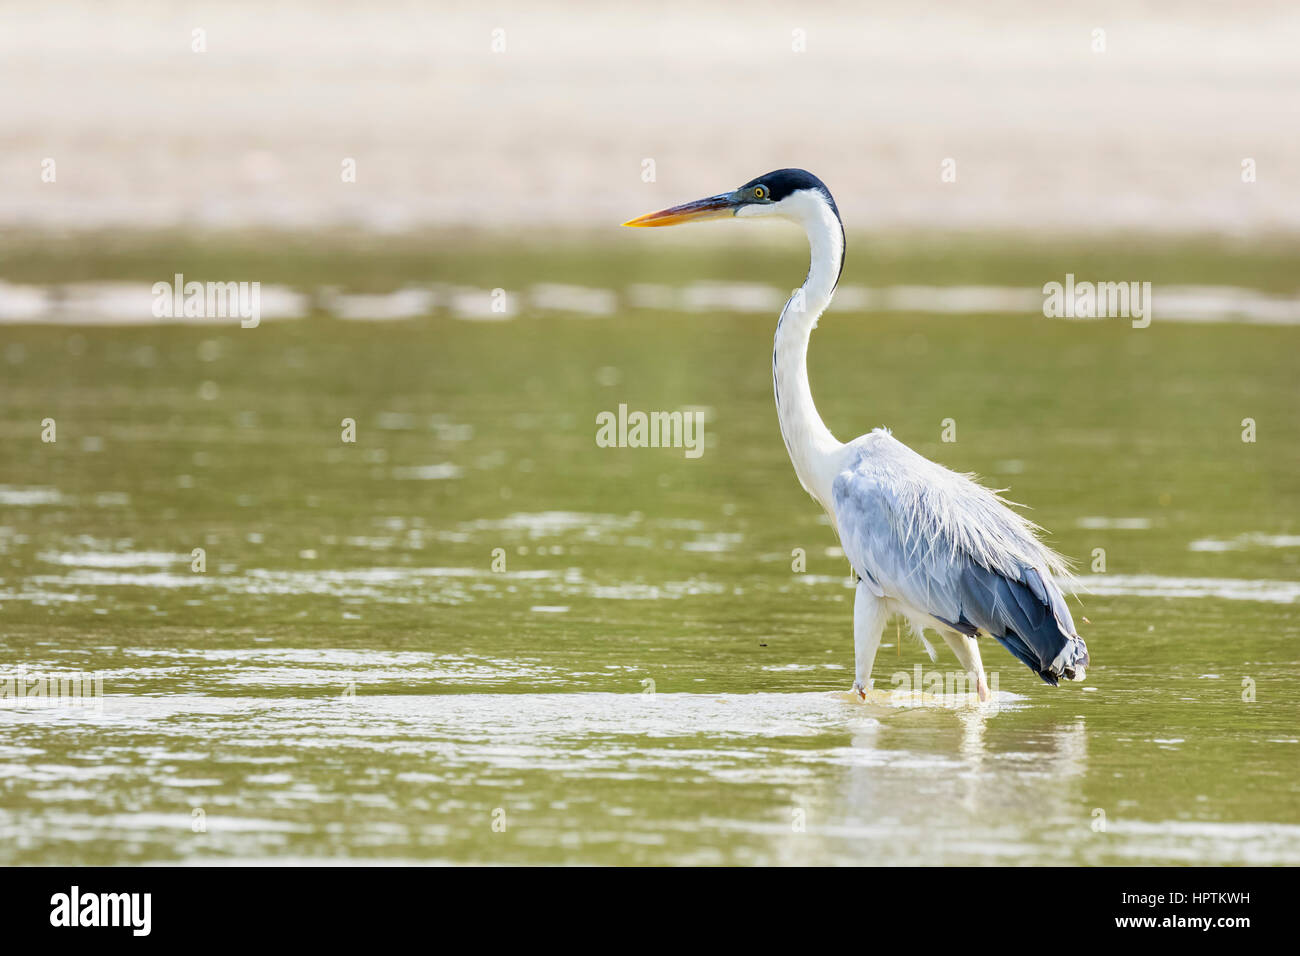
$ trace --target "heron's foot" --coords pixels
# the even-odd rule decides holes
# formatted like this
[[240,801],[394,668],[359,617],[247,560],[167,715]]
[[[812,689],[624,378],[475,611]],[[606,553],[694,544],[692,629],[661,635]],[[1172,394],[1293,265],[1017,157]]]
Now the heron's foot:
[[866,690],[861,682],[855,680],[850,692],[860,703],[866,700]]

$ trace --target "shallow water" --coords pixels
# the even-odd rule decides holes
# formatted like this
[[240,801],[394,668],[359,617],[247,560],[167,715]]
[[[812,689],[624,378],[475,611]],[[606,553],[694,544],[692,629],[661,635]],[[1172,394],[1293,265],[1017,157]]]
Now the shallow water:
[[[0,707],[0,863],[367,859],[426,861],[648,863],[1300,863],[1300,639],[1295,332],[1282,328],[1187,324],[1136,331],[1117,324],[833,312],[815,338],[810,372],[825,418],[842,439],[884,423],[920,451],[1010,490],[1080,566],[1092,667],[1084,684],[1050,689],[992,643],[983,652],[997,698],[981,707],[958,690],[918,699],[889,691],[956,668],[945,647],[933,665],[915,641],[887,630],[870,703],[851,703],[851,590],[831,530],[793,478],[769,403],[769,318],[643,311],[604,318],[526,315],[495,324],[426,319],[351,324],[319,316],[255,329],[7,327],[0,427],[0,664],[30,674],[91,672],[104,693],[88,705]],[[706,410],[705,452],[596,447],[595,415],[619,407]],[[1241,418],[1259,422],[1258,441],[1241,442]],[[341,442],[342,419],[356,420],[358,442]],[[57,420],[57,442],[39,440],[44,418]],[[940,441],[943,419],[956,420],[957,442]]]

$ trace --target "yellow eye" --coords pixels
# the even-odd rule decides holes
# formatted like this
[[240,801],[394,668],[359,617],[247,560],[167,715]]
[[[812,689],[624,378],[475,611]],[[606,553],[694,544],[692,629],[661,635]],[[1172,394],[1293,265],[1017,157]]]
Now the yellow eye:
[[756,199],[762,199],[766,198],[767,192],[765,188],[760,186],[754,188],[754,195]]

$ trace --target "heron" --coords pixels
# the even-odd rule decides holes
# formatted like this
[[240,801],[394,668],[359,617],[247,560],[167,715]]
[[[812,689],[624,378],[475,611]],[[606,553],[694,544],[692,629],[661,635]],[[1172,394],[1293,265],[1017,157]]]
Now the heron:
[[1091,658],[1076,629],[1060,582],[1071,585],[1069,564],[1042,541],[1043,529],[1012,509],[1009,502],[970,475],[957,473],[918,454],[881,427],[844,444],[831,433],[816,410],[807,371],[807,353],[812,332],[832,301],[845,261],[846,241],[840,212],[826,184],[806,170],[786,168],[755,178],[736,189],[634,218],[624,226],[659,227],[724,218],[789,220],[803,227],[810,247],[808,275],[781,310],[774,338],[772,376],[780,430],[799,483],[826,512],[852,569],[855,592],[853,618],[855,677],[851,692],[863,701],[872,687],[871,672],[887,620],[900,614],[934,662],[935,649],[925,632],[936,632],[951,649],[983,702],[991,698],[977,639],[990,636],[1052,687],[1062,679],[1083,681]]

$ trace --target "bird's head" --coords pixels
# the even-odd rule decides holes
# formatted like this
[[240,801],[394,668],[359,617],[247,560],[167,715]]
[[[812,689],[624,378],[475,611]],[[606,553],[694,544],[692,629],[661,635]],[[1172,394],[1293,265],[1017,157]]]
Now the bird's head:
[[812,215],[830,213],[838,220],[839,216],[834,200],[824,183],[814,175],[802,169],[779,169],[756,178],[734,190],[637,217],[622,224],[634,227],[654,227],[730,217],[747,218],[774,216],[806,223]]

